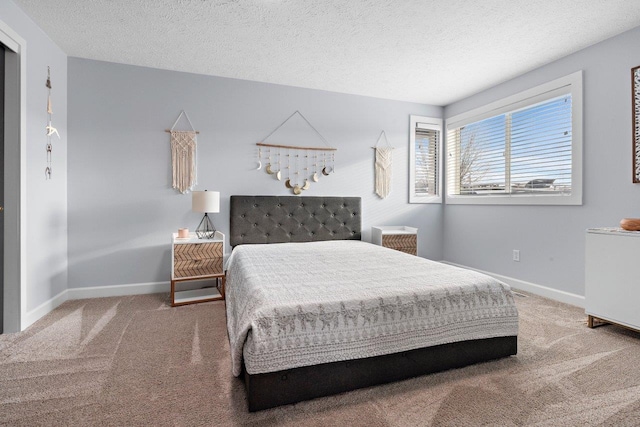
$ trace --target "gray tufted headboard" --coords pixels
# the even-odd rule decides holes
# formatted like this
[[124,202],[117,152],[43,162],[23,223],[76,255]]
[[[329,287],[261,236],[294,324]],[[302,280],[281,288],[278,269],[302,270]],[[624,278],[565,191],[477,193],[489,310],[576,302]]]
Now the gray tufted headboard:
[[243,196],[237,195],[230,198],[230,245],[268,243],[302,242],[332,240],[361,240],[361,197],[308,197],[286,196]]

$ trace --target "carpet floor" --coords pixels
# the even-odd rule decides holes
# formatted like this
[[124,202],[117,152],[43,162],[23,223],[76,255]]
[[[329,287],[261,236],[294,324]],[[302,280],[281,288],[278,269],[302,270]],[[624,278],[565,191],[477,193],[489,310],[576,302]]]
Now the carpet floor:
[[640,334],[614,326],[587,329],[582,309],[530,295],[516,297],[520,318],[519,351],[514,357],[254,413],[247,412],[243,382],[232,376],[223,301],[171,308],[166,294],[132,296],[68,301],[21,333],[0,335],[0,425],[76,425],[279,426],[547,426],[640,426]]

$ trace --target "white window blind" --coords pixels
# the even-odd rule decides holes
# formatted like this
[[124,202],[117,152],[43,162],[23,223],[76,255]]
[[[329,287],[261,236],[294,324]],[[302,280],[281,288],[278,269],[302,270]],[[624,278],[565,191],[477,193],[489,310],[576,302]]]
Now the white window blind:
[[457,150],[450,153],[449,169],[450,173],[449,182],[455,181],[456,185],[451,193],[459,195],[469,195],[486,194],[498,192],[504,192],[506,180],[505,165],[505,129],[506,119],[505,114],[478,122],[449,131],[448,141],[455,141]]
[[409,189],[410,193],[409,202],[414,203],[441,203],[441,154],[442,132],[442,119],[414,116],[410,116],[410,157],[409,161],[410,171]]
[[581,178],[580,164],[577,160],[581,160],[581,137],[578,141],[573,133],[576,119],[574,108],[574,91],[570,84],[562,87],[535,94],[494,110],[494,116],[485,112],[478,114],[479,120],[474,121],[472,115],[457,120],[447,129],[447,195],[457,203],[464,203],[464,200],[481,199],[490,200],[502,197],[501,203],[510,203],[503,198],[526,199],[535,204],[534,198],[546,198],[544,203],[553,204],[561,198],[576,196],[577,204],[581,203],[581,181],[575,190],[575,177]]
[[510,162],[511,170],[510,179],[512,192],[538,193],[543,192],[556,192],[566,194],[571,194],[571,175],[572,127],[571,94],[529,108],[514,112],[511,116],[511,139]]
[[415,131],[415,194],[419,196],[437,196],[437,183],[438,147],[439,131],[432,129],[425,129],[421,128],[419,123]]

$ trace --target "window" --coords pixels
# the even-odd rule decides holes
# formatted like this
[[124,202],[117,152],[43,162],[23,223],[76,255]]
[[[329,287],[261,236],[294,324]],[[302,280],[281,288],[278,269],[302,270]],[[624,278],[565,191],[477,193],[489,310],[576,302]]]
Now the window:
[[410,192],[409,199],[410,203],[441,203],[441,158],[440,154],[442,143],[442,119],[414,116],[410,116]]
[[582,86],[581,71],[467,113],[447,119],[447,203],[516,204],[569,204],[578,205],[582,203],[581,167],[582,157]]

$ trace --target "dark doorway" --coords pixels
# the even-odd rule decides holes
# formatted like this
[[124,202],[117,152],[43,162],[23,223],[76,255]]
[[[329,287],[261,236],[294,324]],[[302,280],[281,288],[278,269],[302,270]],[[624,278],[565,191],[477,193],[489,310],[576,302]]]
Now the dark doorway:
[[5,95],[5,47],[0,43],[0,335],[4,330],[4,184],[5,180],[4,175],[4,149]]

